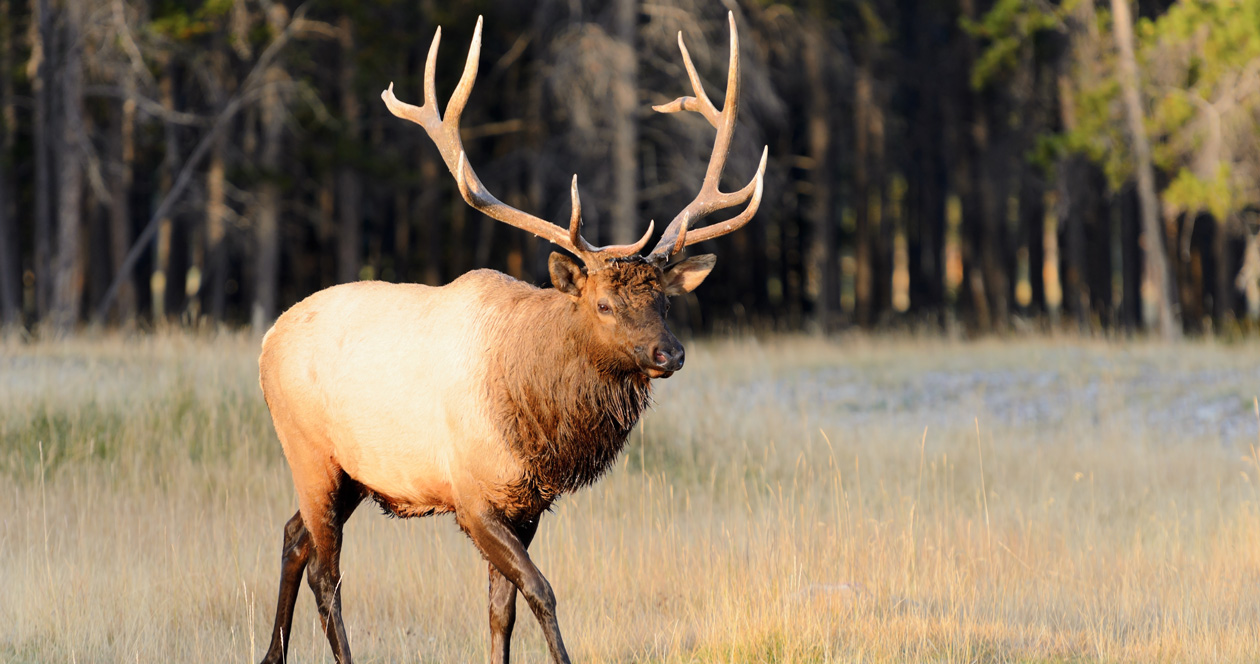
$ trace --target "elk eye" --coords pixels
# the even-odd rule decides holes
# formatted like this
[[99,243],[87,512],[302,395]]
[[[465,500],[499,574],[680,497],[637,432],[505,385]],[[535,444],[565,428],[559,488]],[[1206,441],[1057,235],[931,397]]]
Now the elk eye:
[[612,313],[612,309],[606,300],[600,300],[597,305],[597,308],[600,314],[608,315]]

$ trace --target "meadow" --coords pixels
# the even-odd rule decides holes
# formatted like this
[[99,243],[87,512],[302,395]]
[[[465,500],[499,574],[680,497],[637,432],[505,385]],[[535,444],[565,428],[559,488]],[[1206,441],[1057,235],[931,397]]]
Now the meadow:
[[[1177,346],[1047,338],[967,343],[922,339],[774,337],[691,342],[686,369],[656,386],[655,401],[616,468],[594,487],[563,499],[544,519],[531,553],[556,590],[561,626],[575,662],[1252,662],[1260,660],[1260,418],[1260,345],[1195,342]],[[257,384],[257,340],[245,335],[159,335],[0,346],[0,662],[256,662],[267,645],[275,603],[282,525],[296,508],[290,478]],[[485,564],[448,517],[395,521],[368,503],[348,523],[343,559],[345,617],[357,662],[481,662],[488,656]],[[309,591],[302,588],[290,656],[293,661],[331,662]],[[513,661],[544,662],[546,652],[536,624],[521,602]]]

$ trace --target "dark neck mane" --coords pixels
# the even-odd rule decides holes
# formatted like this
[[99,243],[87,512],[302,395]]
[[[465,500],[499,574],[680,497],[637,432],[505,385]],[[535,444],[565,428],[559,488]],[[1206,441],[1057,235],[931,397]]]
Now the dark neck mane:
[[574,490],[594,481],[614,463],[630,432],[650,402],[650,380],[635,369],[627,369],[623,359],[601,355],[574,311],[571,299],[557,291],[530,289],[494,303],[491,339],[498,340],[488,351],[487,395],[495,423],[526,469],[523,489],[548,505],[558,494]]

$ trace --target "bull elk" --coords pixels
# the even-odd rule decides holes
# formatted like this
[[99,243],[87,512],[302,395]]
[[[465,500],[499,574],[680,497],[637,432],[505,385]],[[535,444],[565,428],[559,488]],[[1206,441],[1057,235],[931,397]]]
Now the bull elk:
[[[679,33],[679,45],[694,94],[654,108],[663,114],[689,110],[703,115],[718,131],[700,193],[673,219],[650,254],[641,255],[654,226],[632,245],[594,247],[581,237],[582,214],[575,175],[571,189],[572,211],[567,229],[508,206],[490,194],[468,164],[458,126],[477,73],[482,22],[479,17],[464,70],[443,117],[438,111],[434,72],[441,31],[435,35],[426,60],[423,107],[398,101],[391,86],[381,96],[392,114],[421,125],[438,148],[465,201],[488,216],[547,239],[582,260],[552,252],[548,263],[553,288],[540,289],[492,270],[475,270],[442,287],[364,282],[340,285],[313,294],[284,313],[264,337],[259,361],[261,386],[293,477],[299,509],[285,524],[278,603],[271,642],[263,662],[280,662],[286,655],[294,607],[304,569],[336,662],[350,663],[351,655],[341,615],[339,558],[344,524],[364,498],[372,498],[387,514],[406,517],[450,513],[489,563],[489,616],[492,662],[508,662],[518,589],[539,621],[554,661],[569,662],[557,623],[553,590],[526,553],[542,514],[560,496],[595,481],[614,462],[650,399],[651,379],[668,377],[684,365],[684,348],[665,325],[667,298],[694,290],[714,268],[715,256],[702,255],[671,263],[684,247],[738,230],[754,216],[762,197],[766,150],[752,182],[729,194],[717,188],[731,145],[738,105],[740,68],[738,39],[732,14],[726,97],[720,112],[708,98]],[[728,220],[691,231],[691,223],[716,211],[746,204],[745,210]]]

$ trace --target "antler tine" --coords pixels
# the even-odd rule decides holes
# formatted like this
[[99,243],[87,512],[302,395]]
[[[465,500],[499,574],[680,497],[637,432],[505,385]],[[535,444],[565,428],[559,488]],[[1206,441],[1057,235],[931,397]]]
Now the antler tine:
[[654,230],[654,221],[650,222],[647,231],[637,242],[625,245],[609,245],[601,247],[595,247],[589,244],[580,234],[582,223],[580,201],[577,183],[577,174],[572,178],[571,191],[572,210],[569,231],[569,239],[584,259],[589,258],[593,259],[599,257],[620,258],[636,254],[646,245]]
[[[733,12],[728,12],[730,44],[727,84],[723,109],[718,113],[705,94],[680,33],[679,43],[685,66],[697,97],[681,97],[668,104],[652,107],[659,112],[670,113],[686,110],[694,111],[704,116],[718,130],[703,183],[698,196],[672,220],[650,255],[653,260],[665,261],[686,246],[731,232],[744,225],[755,214],[760,202],[764,170],[769,150],[764,148],[760,166],[752,181],[738,191],[727,193],[719,191],[719,184],[730,150],[738,108],[740,85],[740,66],[738,34]],[[739,216],[688,234],[687,229],[691,222],[719,210],[739,205],[749,201],[749,207]]]
[[762,198],[763,188],[763,178],[768,156],[768,146],[764,149],[758,170],[754,178],[744,189],[729,195],[737,197],[745,197],[745,192],[748,193],[748,206],[736,217],[701,228],[688,233],[686,220],[682,224],[678,238],[670,254],[676,254],[684,247],[727,234],[739,229],[752,219],[759,207]]
[[684,42],[682,31],[679,31],[677,39],[687,73],[696,96],[682,96],[667,104],[652,106],[653,110],[662,113],[673,113],[685,110],[700,113],[717,129],[720,119],[720,114],[714,106],[706,94]]
[[689,222],[689,218],[684,217],[680,224],[677,238],[668,255],[673,255],[678,253],[686,246],[687,232]]
[[617,258],[621,258],[634,255],[640,252],[646,245],[653,233],[654,229],[654,221],[650,221],[649,225],[644,234],[639,240],[631,244],[621,245],[609,245],[596,249],[601,253],[607,256]]
[[[471,44],[466,59],[465,67],[458,84],[449,101],[443,124],[458,132],[459,121],[470,95],[478,73],[483,19],[479,15],[475,28]],[[427,80],[430,72],[426,72]]]
[[[393,91],[393,81],[381,95],[391,113],[396,116],[421,125],[432,138],[441,129],[442,121],[436,96],[435,77],[435,65],[441,39],[441,30],[440,25],[436,30],[426,58],[424,82],[424,104],[418,107],[398,100]],[[448,170],[454,165],[448,161]]]
[[569,230],[569,238],[571,243],[576,247],[584,251],[589,251],[591,248],[587,242],[582,238],[580,233],[582,224],[581,207],[578,185],[578,177],[576,173],[573,176],[571,184],[571,216]]
[[435,114],[439,114],[436,93],[436,61],[441,38],[441,27],[438,26],[426,57],[423,94],[425,108],[431,105]]

